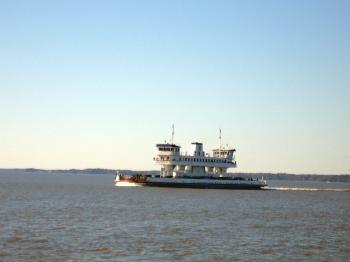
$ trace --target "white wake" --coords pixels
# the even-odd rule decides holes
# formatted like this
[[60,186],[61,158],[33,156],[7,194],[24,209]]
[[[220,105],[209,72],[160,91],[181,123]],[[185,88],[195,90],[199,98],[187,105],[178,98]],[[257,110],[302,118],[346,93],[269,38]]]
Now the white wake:
[[118,182],[117,183],[116,181],[115,186],[122,187],[139,187],[142,185],[135,183],[128,182],[122,181]]
[[315,188],[297,187],[266,187],[263,189],[267,190],[284,191],[327,191],[344,192],[349,191],[350,193],[350,188]]

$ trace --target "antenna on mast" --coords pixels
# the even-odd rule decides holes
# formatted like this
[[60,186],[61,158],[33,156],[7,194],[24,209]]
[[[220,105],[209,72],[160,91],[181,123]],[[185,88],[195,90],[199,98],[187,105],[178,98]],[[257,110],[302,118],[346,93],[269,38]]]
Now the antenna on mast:
[[220,142],[219,151],[220,158],[221,156],[221,150],[222,146],[221,139],[222,138],[221,131],[221,127],[219,130],[219,138]]
[[171,144],[175,143],[174,142],[174,124],[172,124],[172,133]]

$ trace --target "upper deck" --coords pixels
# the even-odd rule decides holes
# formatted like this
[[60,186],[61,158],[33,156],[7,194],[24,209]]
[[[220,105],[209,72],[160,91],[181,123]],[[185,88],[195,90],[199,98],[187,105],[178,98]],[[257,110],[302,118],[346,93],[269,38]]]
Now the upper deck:
[[191,143],[191,154],[183,154],[179,151],[181,147],[175,144],[157,144],[156,146],[158,150],[155,158],[154,159],[157,164],[164,165],[178,165],[191,166],[214,167],[218,167],[225,168],[236,167],[236,162],[234,156],[235,149],[214,149],[212,156],[211,156],[203,151],[203,144],[198,142]]

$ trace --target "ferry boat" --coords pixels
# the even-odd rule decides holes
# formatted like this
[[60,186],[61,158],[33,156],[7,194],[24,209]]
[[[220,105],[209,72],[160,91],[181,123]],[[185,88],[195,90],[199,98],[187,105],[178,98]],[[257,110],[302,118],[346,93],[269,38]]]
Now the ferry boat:
[[172,139],[170,143],[156,144],[157,152],[154,158],[155,163],[161,166],[159,175],[147,175],[143,174],[131,175],[125,175],[118,171],[114,181],[116,186],[123,186],[127,185],[144,186],[169,187],[194,188],[234,189],[261,189],[267,186],[267,181],[263,179],[244,178],[231,176],[227,174],[227,169],[237,167],[234,154],[236,149],[221,146],[221,129],[220,132],[220,148],[212,150],[212,155],[206,154],[203,150],[203,144],[199,142],[193,142],[191,145],[191,154],[186,154],[181,153],[179,145],[173,143],[174,130],[172,134]]

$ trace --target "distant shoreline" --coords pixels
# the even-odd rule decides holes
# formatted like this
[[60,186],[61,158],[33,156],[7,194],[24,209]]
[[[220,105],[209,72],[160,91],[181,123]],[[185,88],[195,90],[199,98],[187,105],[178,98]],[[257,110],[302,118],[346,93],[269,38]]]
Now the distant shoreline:
[[[334,182],[346,182],[350,183],[350,174],[332,175],[304,174],[275,173],[229,173],[230,175],[242,177],[249,177],[258,178],[263,176],[265,179],[272,180],[278,180],[301,181],[311,181]],[[94,168],[84,169],[50,169],[22,168],[9,168],[11,169],[4,168],[0,168],[0,172],[32,172],[49,173],[72,174],[90,174],[101,175],[108,174],[112,175],[116,173],[117,170],[113,169]],[[141,173],[150,175],[159,173],[159,171],[152,170],[152,171],[118,170],[124,173],[131,174]]]

